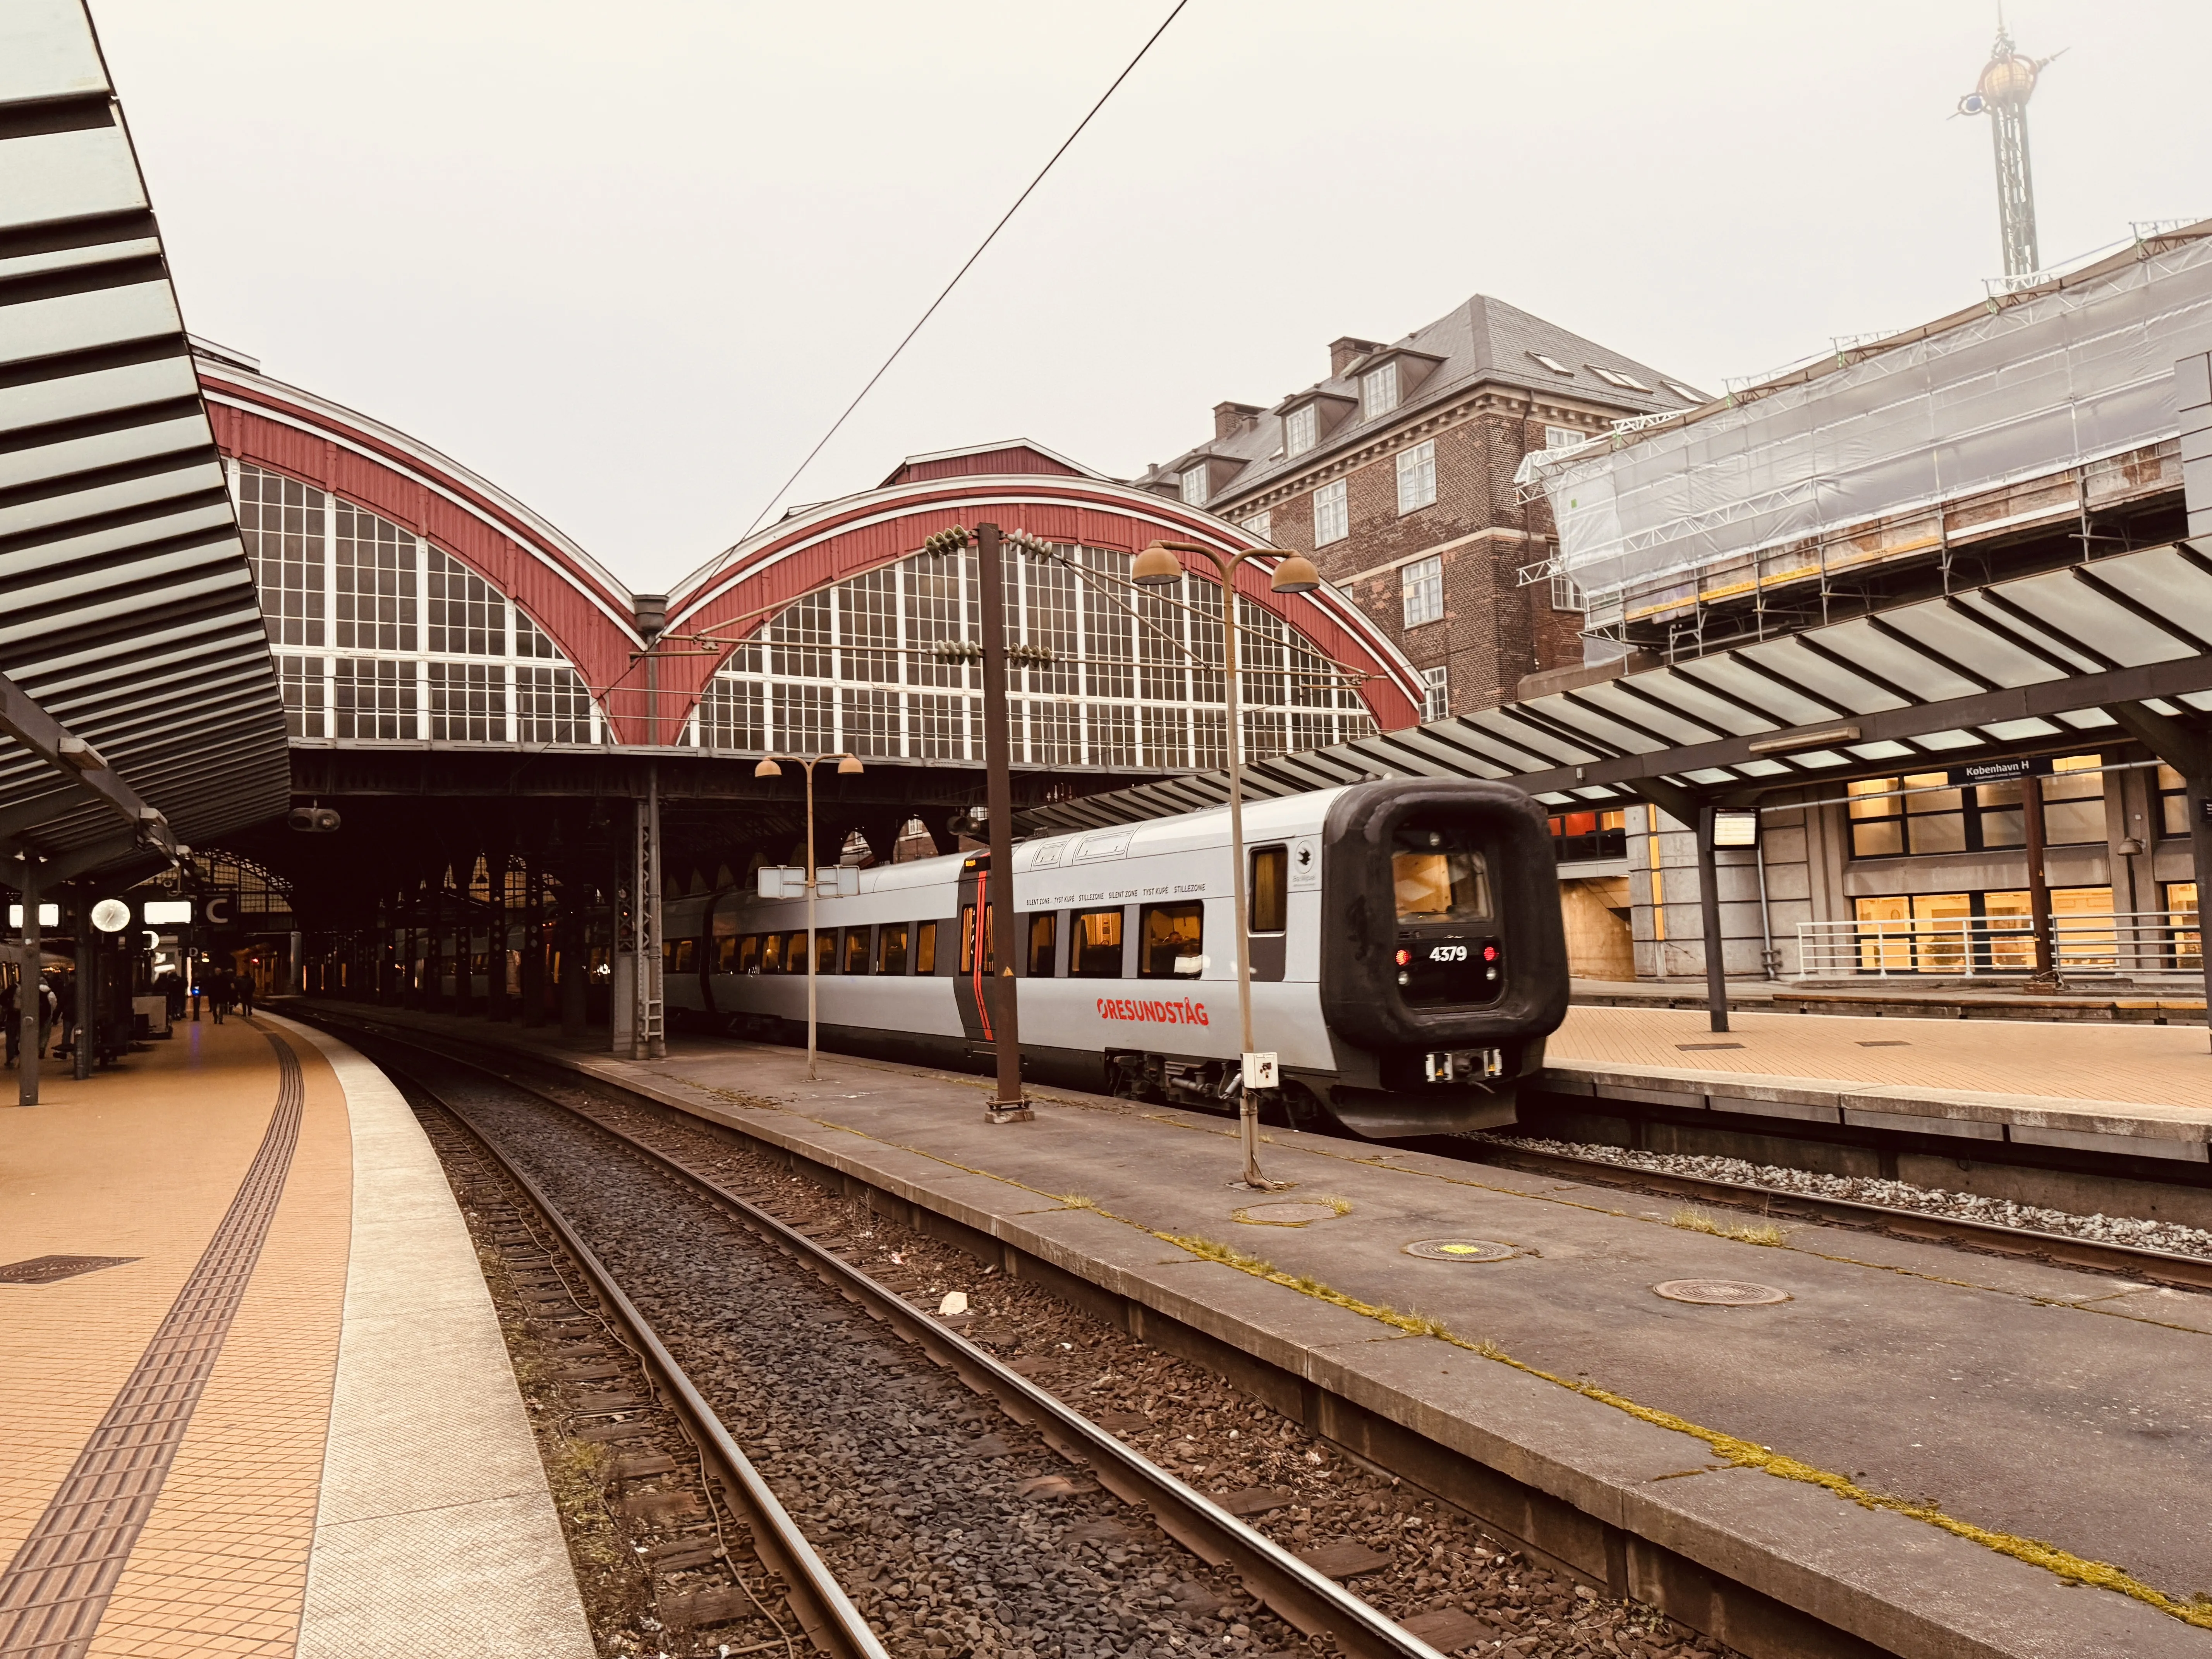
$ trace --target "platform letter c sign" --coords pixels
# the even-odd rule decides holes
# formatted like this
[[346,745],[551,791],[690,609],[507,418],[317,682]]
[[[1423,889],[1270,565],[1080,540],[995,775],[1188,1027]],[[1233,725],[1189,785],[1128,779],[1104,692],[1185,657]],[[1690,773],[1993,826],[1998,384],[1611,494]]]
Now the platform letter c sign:
[[204,920],[211,927],[223,927],[230,925],[235,921],[235,900],[232,896],[225,894],[210,896],[203,906]]

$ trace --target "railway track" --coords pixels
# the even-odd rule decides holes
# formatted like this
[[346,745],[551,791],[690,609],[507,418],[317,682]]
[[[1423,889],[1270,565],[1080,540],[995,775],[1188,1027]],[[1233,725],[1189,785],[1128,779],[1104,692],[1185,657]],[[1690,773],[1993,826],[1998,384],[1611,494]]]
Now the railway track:
[[1480,1163],[1600,1186],[1677,1198],[1755,1212],[1764,1218],[1804,1220],[1954,1245],[1992,1254],[2038,1258],[2062,1266],[2094,1270],[2178,1288],[2212,1291],[2212,1260],[2111,1242],[2025,1229],[1923,1211],[1639,1167],[1483,1141],[1454,1141],[1449,1155]]
[[[408,1042],[404,1060],[389,1032],[370,1046],[441,1129],[441,1152],[465,1142],[534,1217],[580,1279],[571,1299],[636,1366],[651,1396],[608,1405],[605,1431],[666,1422],[691,1446],[722,1550],[704,1565],[730,1580],[662,1595],[670,1627],[752,1621],[716,1639],[731,1654],[787,1647],[791,1634],[752,1630],[784,1594],[812,1647],[837,1659],[885,1659],[885,1644],[916,1653],[1005,1650],[1059,1654],[1280,1650],[1304,1640],[1365,1659],[1441,1659],[1438,1650],[828,1248],[678,1158],[542,1090],[442,1050]],[[933,1623],[882,1630],[856,1605],[896,1577],[899,1591],[928,1583]],[[649,1452],[630,1467],[657,1470],[678,1459]],[[996,1407],[1003,1426],[991,1429],[977,1401]]]

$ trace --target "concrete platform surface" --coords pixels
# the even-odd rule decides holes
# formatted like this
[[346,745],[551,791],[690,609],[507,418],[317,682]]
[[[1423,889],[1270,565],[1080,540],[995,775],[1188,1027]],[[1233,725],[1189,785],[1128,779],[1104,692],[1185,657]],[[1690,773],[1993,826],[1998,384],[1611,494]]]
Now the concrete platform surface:
[[2212,1151],[2212,1047],[2203,1027],[2086,1024],[1735,1012],[1727,1034],[1712,1033],[1705,1012],[1685,1009],[1575,1006],[1547,1046],[1543,1086],[1556,1092],[1592,1094],[1666,1104],[1976,1138],[1992,1138],[2205,1164]]
[[[819,1084],[803,1082],[803,1054],[780,1048],[678,1036],[664,1062],[617,1061],[545,1032],[381,1008],[332,1006],[332,1015],[449,1033],[605,1076],[908,1199],[1293,1371],[1388,1419],[1891,1650],[1910,1655],[2212,1654],[2212,1298],[2078,1272],[1802,1224],[1772,1249],[1673,1226],[1665,1207],[1606,1190],[1364,1144],[1271,1131],[1264,1164],[1292,1189],[1274,1200],[1238,1189],[1232,1126],[1200,1115],[1045,1091],[1035,1123],[988,1126],[984,1079],[825,1054]],[[1662,1282],[1718,1279],[1768,1285],[1789,1298],[1763,1306],[1695,1306],[1654,1294]],[[1498,1262],[1418,1259],[1406,1247],[1437,1237],[1502,1243],[1513,1253]],[[2083,1577],[2138,1592],[2074,1587]]]
[[50,1655],[493,1655],[523,1650],[585,1659],[592,1650],[536,1450],[470,1239],[426,1139],[398,1094],[348,1048],[276,1018],[185,1024],[118,1069],[82,1082],[48,1077],[39,1108],[0,1109],[0,1653]]

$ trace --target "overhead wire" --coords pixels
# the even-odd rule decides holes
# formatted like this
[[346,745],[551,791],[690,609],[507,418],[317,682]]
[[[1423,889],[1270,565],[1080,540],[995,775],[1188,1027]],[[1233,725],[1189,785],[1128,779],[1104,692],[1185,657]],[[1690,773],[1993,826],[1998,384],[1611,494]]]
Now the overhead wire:
[[1188,3],[1188,0],[1176,0],[1170,11],[1058,148],[852,400],[751,521],[739,541],[753,533],[850,417],[1040,185]]

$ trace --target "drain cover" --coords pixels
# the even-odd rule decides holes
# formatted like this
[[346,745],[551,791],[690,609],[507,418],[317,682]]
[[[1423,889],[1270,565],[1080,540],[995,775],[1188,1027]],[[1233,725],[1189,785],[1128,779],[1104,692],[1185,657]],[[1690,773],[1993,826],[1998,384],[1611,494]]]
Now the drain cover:
[[1751,1306],[1777,1304],[1791,1299],[1789,1293],[1778,1289],[1750,1282],[1700,1279],[1662,1282],[1652,1288],[1662,1298],[1685,1303],[1721,1306]]
[[1320,1221],[1334,1218],[1346,1212],[1326,1201],[1291,1200],[1245,1206],[1233,1212],[1231,1220],[1245,1224],[1302,1227]]
[[1448,1238],[1420,1241],[1403,1246],[1403,1253],[1420,1258],[1448,1261],[1493,1262],[1510,1258],[1518,1253],[1516,1246],[1489,1241]]

